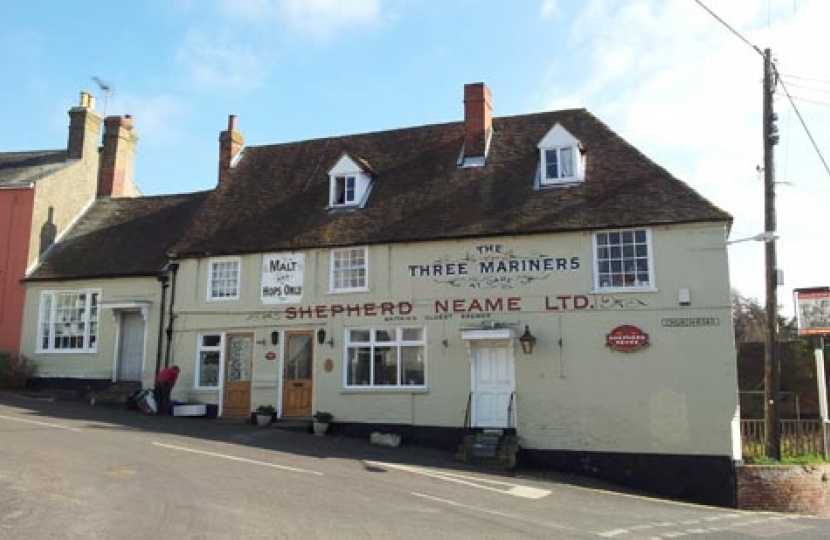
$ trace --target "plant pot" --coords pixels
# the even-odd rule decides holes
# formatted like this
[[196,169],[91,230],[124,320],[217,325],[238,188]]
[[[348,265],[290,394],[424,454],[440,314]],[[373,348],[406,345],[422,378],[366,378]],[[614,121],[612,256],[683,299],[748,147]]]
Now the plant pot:
[[314,421],[313,426],[314,434],[321,437],[324,436],[328,429],[330,423],[322,422],[318,422]]
[[257,425],[262,426],[269,426],[273,419],[273,414],[267,413],[256,413],[256,417]]

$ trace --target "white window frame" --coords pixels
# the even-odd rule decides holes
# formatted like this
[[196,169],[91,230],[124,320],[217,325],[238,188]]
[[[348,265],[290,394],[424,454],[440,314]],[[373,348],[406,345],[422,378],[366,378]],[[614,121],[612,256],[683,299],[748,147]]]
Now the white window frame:
[[[348,175],[337,175],[332,178],[332,189],[330,205],[334,207],[352,206],[356,205],[358,201],[357,194],[357,177],[352,174]],[[338,193],[340,192],[340,185],[342,182],[342,189],[343,201],[339,201]],[[351,183],[351,196],[349,196],[350,188]]]
[[[427,388],[428,373],[427,344],[427,330],[426,326],[410,325],[395,327],[362,327],[346,328],[344,332],[343,364],[344,366],[342,383],[345,390],[378,391],[400,390],[405,391],[421,391]],[[349,384],[349,375],[350,363],[349,354],[350,348],[370,348],[372,356],[376,347],[395,347],[398,351],[396,384],[374,384],[374,371],[373,360],[370,358],[369,373],[370,380],[368,384]],[[401,384],[403,361],[401,350],[407,347],[420,347],[423,354],[423,382],[419,384]],[[404,330],[419,330],[421,334],[421,340],[403,340]],[[369,332],[369,341],[352,341],[352,332]],[[394,336],[392,341],[379,341],[376,334],[380,330],[388,332]]]
[[[581,143],[560,124],[556,124],[543,138],[537,145],[540,153],[539,186],[553,186],[583,182],[585,174],[585,161]],[[557,175],[553,177],[548,177],[548,161],[547,152],[555,152],[557,157]],[[562,157],[566,152],[570,154],[571,168],[570,174],[566,175],[562,174]]]
[[[542,169],[541,183],[544,185],[554,184],[569,183],[577,181],[578,161],[577,155],[578,149],[574,146],[563,146],[559,147],[545,148],[541,149]],[[557,157],[557,176],[548,176],[548,152],[555,152]],[[570,155],[570,160],[571,172],[567,175],[562,172],[562,164],[566,153]]]
[[[241,257],[218,257],[209,259],[208,264],[206,297],[209,302],[233,301],[239,299],[241,286]],[[213,296],[214,286],[214,280],[219,279],[215,275],[215,265],[220,264],[226,264],[233,263],[236,267],[236,287],[234,296]]]
[[[329,293],[342,293],[365,292],[369,290],[369,251],[366,245],[361,247],[353,247],[331,250],[330,256],[329,277]],[[343,254],[349,252],[356,252],[361,250],[363,258],[363,264],[362,268],[364,273],[363,284],[355,286],[347,286],[337,287],[337,283],[336,270],[345,271],[359,269],[360,267],[352,267],[336,269],[335,263],[339,254]]]
[[[594,292],[656,291],[656,280],[654,262],[654,254],[651,229],[644,227],[637,228],[629,228],[613,229],[597,231],[592,234],[592,250],[594,262],[593,266],[594,276]],[[619,271],[611,271],[602,273],[622,274],[623,282],[618,284],[605,283],[600,271],[601,263],[606,262],[612,263],[618,260],[621,266]],[[633,244],[628,245],[620,238],[619,244],[600,246],[599,241],[599,234],[611,235],[615,233],[623,234],[628,233],[634,234]],[[637,277],[638,269],[626,268],[626,264],[637,264],[638,260],[643,261],[647,264],[648,282],[641,282]],[[600,257],[600,251],[601,247],[621,249],[619,257],[613,256],[609,252],[607,257]],[[648,253],[644,256],[636,254],[638,245],[644,245]],[[624,283],[626,273],[635,273],[633,282],[629,284]],[[630,247],[635,251],[631,257],[625,257],[625,247]],[[636,239],[637,233],[645,233],[645,241],[639,243]]]
[[[221,389],[224,375],[225,335],[223,332],[204,332],[198,334],[197,339],[194,378],[194,388],[198,390],[216,390]],[[219,352],[219,362],[217,378],[217,384],[214,386],[201,384],[201,356],[202,352]],[[204,338],[210,336],[219,336],[219,344],[215,346],[204,345]]]
[[[102,289],[76,289],[74,290],[58,290],[42,291],[38,308],[38,317],[36,353],[74,354],[93,353],[97,352],[97,347],[100,335],[100,314],[102,303]],[[55,338],[59,335],[57,331],[59,323],[67,327],[83,324],[82,347],[70,348],[59,348],[55,346]],[[72,315],[59,315],[66,320],[57,321],[59,314],[58,297],[70,295],[76,297],[74,310],[82,310],[79,318]],[[84,306],[78,305],[80,295],[85,295]],[[49,313],[44,313],[48,298]],[[77,331],[67,337],[78,337]],[[97,297],[96,304],[92,305],[93,297]]]

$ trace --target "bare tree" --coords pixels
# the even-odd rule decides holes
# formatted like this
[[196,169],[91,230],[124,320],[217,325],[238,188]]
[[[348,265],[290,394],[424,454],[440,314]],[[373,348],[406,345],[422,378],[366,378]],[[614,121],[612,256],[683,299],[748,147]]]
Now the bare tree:
[[756,298],[743,296],[736,289],[732,289],[732,304],[734,331],[736,344],[760,342],[764,342],[764,334],[766,318],[765,306],[759,302]]

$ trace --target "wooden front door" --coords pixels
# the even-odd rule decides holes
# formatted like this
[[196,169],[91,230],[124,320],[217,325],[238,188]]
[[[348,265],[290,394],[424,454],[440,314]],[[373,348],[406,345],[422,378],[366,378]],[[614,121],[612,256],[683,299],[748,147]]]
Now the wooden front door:
[[282,417],[310,417],[312,413],[313,379],[313,332],[287,332],[286,337],[284,360]]
[[511,356],[509,347],[496,342],[492,343],[483,342],[478,346],[473,348],[473,398],[472,423],[473,427],[504,428],[510,427],[511,418],[515,413],[515,403],[511,404],[511,398],[515,388],[514,364]]
[[240,333],[238,334],[227,334],[225,361],[225,371],[222,416],[232,418],[245,418],[249,416],[251,411],[251,394],[252,360],[254,340],[254,333]]

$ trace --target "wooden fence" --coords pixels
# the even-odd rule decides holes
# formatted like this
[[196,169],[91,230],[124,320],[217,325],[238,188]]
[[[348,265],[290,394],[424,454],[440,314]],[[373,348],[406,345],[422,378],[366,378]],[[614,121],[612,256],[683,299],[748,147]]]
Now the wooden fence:
[[[823,456],[824,450],[822,422],[819,418],[814,420],[780,420],[781,456],[787,457],[813,455]],[[764,420],[741,420],[742,450],[744,459],[752,457],[760,457],[765,455],[765,442],[766,432]]]

